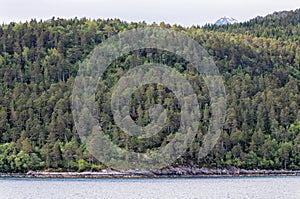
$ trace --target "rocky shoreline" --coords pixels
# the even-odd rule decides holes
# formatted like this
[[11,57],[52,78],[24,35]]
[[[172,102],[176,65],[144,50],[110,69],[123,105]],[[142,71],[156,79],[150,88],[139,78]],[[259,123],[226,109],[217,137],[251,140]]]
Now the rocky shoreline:
[[9,177],[32,178],[168,178],[191,177],[223,177],[246,176],[300,176],[300,170],[296,171],[284,170],[249,170],[239,169],[234,167],[227,169],[218,169],[200,168],[178,167],[176,168],[171,168],[152,171],[132,170],[122,171],[118,171],[110,169],[106,169],[99,172],[86,171],[84,172],[56,172],[34,171],[30,171],[26,173],[22,174],[12,173],[0,173],[0,177]]

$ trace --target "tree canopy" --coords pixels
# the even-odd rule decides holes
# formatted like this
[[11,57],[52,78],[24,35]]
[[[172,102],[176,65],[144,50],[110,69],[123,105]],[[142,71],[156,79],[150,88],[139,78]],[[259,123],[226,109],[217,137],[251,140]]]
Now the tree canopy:
[[105,73],[105,77],[98,84],[96,96],[97,109],[99,113],[99,124],[108,136],[119,146],[133,151],[142,152],[167,144],[179,127],[179,112],[178,101],[173,93],[164,86],[153,84],[142,86],[132,96],[130,115],[138,125],[144,126],[150,122],[148,110],[153,104],[160,104],[168,110],[168,120],[162,131],[147,140],[129,136],[120,130],[114,122],[110,107],[112,88],[126,71],[138,65],[155,62],[163,63],[174,68],[185,75],[195,90],[202,114],[199,122],[200,130],[185,154],[173,164],[205,166],[216,168],[231,166],[248,169],[300,169],[300,21],[300,9],[292,12],[279,13],[262,18],[257,18],[245,23],[216,27],[218,26],[192,27],[184,28],[178,25],[135,23],[129,23],[116,19],[112,20],[64,19],[53,19],[47,22],[33,20],[23,23],[11,23],[0,27],[0,172],[25,172],[29,170],[40,170],[53,169],[58,171],[73,170],[98,170],[106,167],[90,155],[84,142],[80,140],[75,128],[71,111],[71,94],[74,81],[80,63],[85,59],[95,46],[115,34],[138,27],[159,26],[182,32],[195,40],[206,49],[213,58],[220,72],[224,78],[227,96],[227,114],[222,134],[216,145],[206,158],[198,159],[198,154],[203,136],[207,133],[210,114],[210,102],[208,90],[202,78],[197,76],[185,61],[168,52],[142,49],[120,57],[112,63]]

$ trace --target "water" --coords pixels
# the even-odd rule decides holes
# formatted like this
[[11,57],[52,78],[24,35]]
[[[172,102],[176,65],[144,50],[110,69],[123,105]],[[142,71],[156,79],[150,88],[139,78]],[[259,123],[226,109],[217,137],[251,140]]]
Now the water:
[[7,178],[0,178],[0,198],[7,199],[11,198],[15,199],[22,198],[84,198],[104,198],[112,198],[116,199],[121,198],[178,198],[182,199],[201,198],[272,198],[295,198],[300,199],[300,175],[293,177],[250,177],[228,178],[190,178],[168,179],[29,179]]

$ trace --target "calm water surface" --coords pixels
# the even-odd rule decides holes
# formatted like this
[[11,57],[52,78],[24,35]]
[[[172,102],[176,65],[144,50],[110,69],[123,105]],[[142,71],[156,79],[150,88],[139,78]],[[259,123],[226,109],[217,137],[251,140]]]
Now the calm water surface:
[[0,198],[7,199],[11,198],[15,199],[22,198],[79,198],[112,198],[114,199],[123,198],[178,198],[182,199],[187,198],[239,198],[280,198],[284,199],[291,198],[300,199],[300,176],[294,177],[250,177],[228,178],[208,178],[156,179],[28,179],[6,178],[0,178]]

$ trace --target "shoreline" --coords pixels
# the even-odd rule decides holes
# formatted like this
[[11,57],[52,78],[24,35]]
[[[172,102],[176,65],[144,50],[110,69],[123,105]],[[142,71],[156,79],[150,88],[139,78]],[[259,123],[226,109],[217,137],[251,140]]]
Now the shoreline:
[[26,173],[0,173],[0,178],[96,178],[135,178],[204,178],[239,177],[256,177],[279,176],[300,176],[300,170],[293,171],[289,170],[247,170],[235,168],[227,169],[219,169],[197,168],[175,168],[159,170],[151,171],[130,170],[126,171],[119,171],[108,169],[103,170],[98,172],[89,171],[79,172],[58,172],[36,171],[30,171]]

